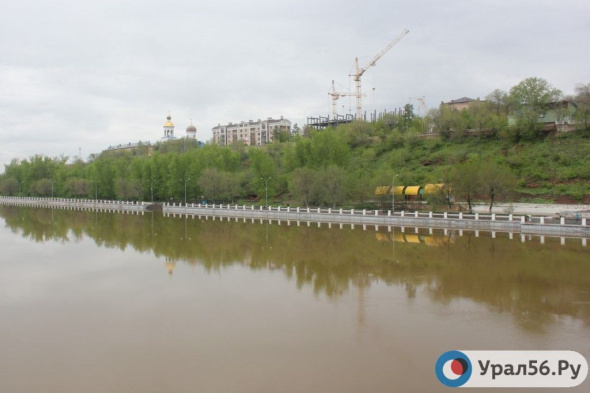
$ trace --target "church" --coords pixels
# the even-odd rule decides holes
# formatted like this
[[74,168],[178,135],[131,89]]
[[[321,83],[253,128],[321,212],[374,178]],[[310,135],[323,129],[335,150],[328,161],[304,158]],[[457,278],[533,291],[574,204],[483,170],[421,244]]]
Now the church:
[[[139,141],[134,143],[130,142],[126,144],[121,144],[108,147],[105,151],[130,151],[136,148],[147,147],[148,151],[148,155],[151,151],[152,143],[150,142]],[[163,135],[160,139],[161,142],[176,140],[177,138],[174,133],[175,129],[175,126],[172,120],[170,113],[166,118],[166,121],[163,125]],[[185,138],[189,139],[196,140],[197,127],[193,125],[191,120],[191,124],[187,126]],[[198,142],[200,146],[203,143]]]
[[[160,140],[164,141],[177,139],[174,134],[175,126],[170,115],[168,115],[165,122],[163,126],[164,130],[164,134]],[[186,129],[186,138],[191,139],[196,139],[196,135],[197,129],[193,124],[191,119],[191,123]]]

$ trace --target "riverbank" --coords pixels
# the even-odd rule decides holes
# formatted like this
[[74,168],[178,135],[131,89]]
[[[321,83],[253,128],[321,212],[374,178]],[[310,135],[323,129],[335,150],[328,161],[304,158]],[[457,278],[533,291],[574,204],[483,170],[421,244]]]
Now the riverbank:
[[92,200],[84,199],[54,198],[20,197],[0,196],[0,204],[17,206],[66,209],[83,210],[111,211],[132,212],[141,212],[146,211],[149,204],[143,202],[129,201]]
[[[589,214],[580,207],[578,213],[554,215],[547,209],[537,208],[542,215],[482,213],[476,210],[485,207],[478,205],[474,214],[457,213],[411,212],[400,211],[337,209],[276,207],[270,206],[176,204],[163,203],[162,210],[165,215],[177,215],[206,216],[241,219],[327,223],[331,224],[364,225],[468,230],[558,236],[590,237]],[[152,204],[144,202],[135,202],[47,198],[26,198],[1,196],[0,204],[19,206],[139,213],[144,214]],[[522,211],[526,211],[527,206],[516,206]],[[513,208],[512,204],[505,208]],[[575,212],[571,208],[568,212]]]
[[391,227],[403,227],[469,230],[477,231],[519,233],[525,235],[570,236],[589,238],[590,234],[589,218],[584,217],[567,218],[563,216],[559,217],[551,217],[509,214],[482,214],[477,212],[473,214],[458,213],[410,212],[401,211],[397,212],[378,210],[355,210],[311,208],[299,208],[264,206],[226,205],[163,204],[163,211],[165,215],[182,215],[196,217],[214,217],[242,219],[296,222],[311,222],[346,225],[369,225]]
[[[537,215],[542,216],[575,216],[575,213],[579,213],[585,216],[590,219],[590,204],[577,204],[573,205],[567,204],[543,204],[521,203],[498,203],[493,206],[492,212],[496,213],[509,214]],[[473,211],[480,213],[488,213],[489,209],[489,204],[483,203],[473,204]]]

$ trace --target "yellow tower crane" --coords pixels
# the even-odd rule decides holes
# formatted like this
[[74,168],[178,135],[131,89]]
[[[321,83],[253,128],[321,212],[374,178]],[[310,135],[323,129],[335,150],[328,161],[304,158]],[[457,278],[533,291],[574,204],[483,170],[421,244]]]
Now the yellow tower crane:
[[422,132],[424,132],[424,123],[426,115],[428,110],[426,105],[425,98],[424,96],[420,97],[409,97],[410,101],[412,100],[416,100],[419,104],[420,111],[422,112]]
[[420,110],[421,110],[423,118],[427,113],[427,107],[425,101],[425,97],[423,96],[421,97],[409,97],[410,100],[415,100],[418,102]]
[[356,88],[355,97],[356,95],[356,116],[357,120],[360,120],[362,116],[362,95],[363,97],[361,82],[361,77],[369,68],[374,66],[379,59],[386,53],[396,44],[407,34],[409,33],[409,30],[405,29],[395,38],[363,68],[360,68],[358,64],[358,58],[355,58],[355,68],[354,73],[349,76],[352,76],[355,82]]
[[332,91],[328,93],[331,97],[332,103],[332,114],[334,119],[338,118],[337,117],[337,101],[340,97],[349,96],[356,96],[356,94],[352,93],[344,93],[336,92],[335,87],[335,83],[333,79],[332,81]]

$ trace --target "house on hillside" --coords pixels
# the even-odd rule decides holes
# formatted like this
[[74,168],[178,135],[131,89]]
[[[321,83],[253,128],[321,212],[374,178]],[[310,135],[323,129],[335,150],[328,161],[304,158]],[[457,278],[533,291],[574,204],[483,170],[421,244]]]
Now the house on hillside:
[[[537,123],[544,125],[544,129],[548,131],[566,132],[575,130],[575,116],[578,106],[573,100],[562,100],[560,101],[552,102],[546,105],[545,109],[539,116]],[[516,125],[517,120],[517,116],[511,115],[508,118],[508,124],[512,126]]]
[[463,97],[458,99],[449,101],[450,102],[441,102],[441,106],[445,106],[449,108],[450,109],[454,109],[458,111],[460,111],[464,109],[468,109],[473,103],[477,103],[481,102],[480,99],[481,98],[473,99],[467,97]]

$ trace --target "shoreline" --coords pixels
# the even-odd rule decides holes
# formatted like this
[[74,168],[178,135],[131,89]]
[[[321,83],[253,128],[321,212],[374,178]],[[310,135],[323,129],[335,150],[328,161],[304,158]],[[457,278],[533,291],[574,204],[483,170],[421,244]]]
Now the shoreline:
[[[586,204],[544,204],[522,203],[498,203],[493,206],[492,213],[498,213],[507,214],[511,213],[516,214],[541,215],[548,216],[550,215],[569,216],[578,212],[581,214],[586,212],[590,218],[590,205]],[[472,204],[474,212],[483,213],[488,213],[489,208],[489,204],[482,203]]]
[[[517,233],[529,235],[568,236],[590,238],[590,213],[587,209],[587,205],[578,205],[566,211],[561,209],[566,205],[556,205],[549,209],[543,208],[530,204],[504,204],[495,205],[495,210],[504,209],[514,209],[509,214],[487,213],[487,206],[483,205],[474,206],[474,214],[452,213],[415,212],[374,210],[354,210],[311,208],[298,208],[265,206],[225,205],[174,204],[164,203],[162,209],[164,215],[172,215],[209,216],[225,218],[282,221],[315,222],[320,223],[358,225],[369,225],[389,227],[404,227],[450,229]],[[116,212],[143,214],[150,209],[151,203],[115,201],[47,198],[8,197],[0,196],[0,204],[16,206]],[[525,212],[533,210],[541,216],[531,216]],[[514,213],[515,209],[525,213]],[[554,216],[544,217],[549,214]]]

